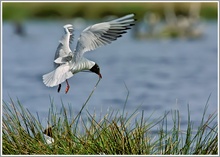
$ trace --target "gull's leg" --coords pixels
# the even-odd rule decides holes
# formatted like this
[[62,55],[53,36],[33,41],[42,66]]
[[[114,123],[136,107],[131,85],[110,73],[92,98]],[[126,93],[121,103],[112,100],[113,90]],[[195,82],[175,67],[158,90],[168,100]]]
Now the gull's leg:
[[61,88],[61,84],[59,84],[58,88],[57,92],[58,91],[59,94]]
[[67,93],[70,87],[67,79],[66,81],[67,86],[65,92],[66,93]]

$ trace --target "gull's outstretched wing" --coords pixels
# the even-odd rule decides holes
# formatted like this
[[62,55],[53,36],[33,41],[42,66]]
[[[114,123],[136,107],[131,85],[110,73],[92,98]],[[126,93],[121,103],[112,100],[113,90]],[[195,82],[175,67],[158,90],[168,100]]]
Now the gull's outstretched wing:
[[66,63],[64,62],[68,61],[72,59],[72,55],[73,55],[71,50],[70,47],[71,42],[72,44],[73,38],[73,26],[70,24],[64,25],[64,30],[65,34],[64,34],[59,42],[61,43],[59,44],[55,54],[54,61],[55,59],[55,67],[59,66],[62,63]]
[[135,14],[130,14],[123,17],[107,22],[100,23],[90,26],[85,29],[84,29],[79,38],[77,43],[75,53],[74,55],[77,55],[74,57],[76,60],[76,61],[80,58],[81,58],[84,53],[84,52],[93,50],[101,46],[109,44],[113,41],[122,36],[123,33],[126,33],[126,30],[131,29],[131,26],[134,25],[135,20],[133,19],[134,15]]

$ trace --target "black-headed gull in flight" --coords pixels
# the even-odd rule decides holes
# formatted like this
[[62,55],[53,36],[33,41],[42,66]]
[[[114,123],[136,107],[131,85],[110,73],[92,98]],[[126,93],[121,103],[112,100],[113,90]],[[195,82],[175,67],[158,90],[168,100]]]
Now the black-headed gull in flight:
[[73,39],[73,26],[70,24],[64,25],[64,29],[65,33],[59,42],[60,42],[55,54],[54,62],[55,70],[47,74],[43,75],[43,81],[45,85],[49,87],[53,87],[59,85],[58,92],[61,90],[61,85],[65,80],[67,85],[65,92],[66,94],[70,87],[68,81],[68,79],[78,72],[83,71],[88,71],[96,73],[101,79],[102,77],[98,64],[83,57],[84,53],[95,49],[104,45],[110,44],[113,41],[122,36],[122,34],[126,33],[126,30],[131,29],[131,26],[133,26],[135,21],[134,18],[134,14],[130,14],[125,16],[108,22],[104,22],[92,25],[83,30],[78,39],[76,47],[73,53],[70,48],[70,44],[72,43]]

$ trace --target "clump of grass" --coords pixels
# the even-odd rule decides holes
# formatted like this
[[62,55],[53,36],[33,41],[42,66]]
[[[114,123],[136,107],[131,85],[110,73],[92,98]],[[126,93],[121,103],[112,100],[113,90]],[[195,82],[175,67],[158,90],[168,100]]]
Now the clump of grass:
[[[180,118],[178,110],[167,112],[163,117],[159,117],[156,120],[144,119],[144,111],[135,110],[133,113],[129,114],[125,113],[126,101],[125,102],[125,106],[122,112],[113,110],[109,110],[107,114],[100,118],[97,118],[96,114],[92,114],[88,111],[83,110],[88,101],[92,94],[92,92],[82,108],[78,115],[72,115],[72,111],[69,106],[68,110],[63,103],[60,111],[57,110],[52,100],[48,115],[48,124],[51,126],[45,130],[40,121],[40,116],[36,117],[30,113],[28,109],[25,109],[18,99],[15,103],[11,98],[10,103],[3,102],[2,145],[3,155],[31,154],[46,155],[53,154],[97,154],[112,154],[133,154],[145,155],[149,154],[153,155],[160,154],[218,154],[218,127],[215,122],[217,117],[216,113],[211,114],[205,121],[205,117],[208,105],[206,104],[200,126],[196,129],[193,129],[193,124],[190,115],[190,110],[188,105],[188,126],[186,132],[180,131]],[[173,127],[169,131],[167,127],[168,115],[172,115]],[[45,138],[45,134],[51,136],[54,140],[51,144],[47,144]],[[155,133],[152,129],[158,127],[159,131]],[[82,115],[82,111],[83,111],[87,114]]]

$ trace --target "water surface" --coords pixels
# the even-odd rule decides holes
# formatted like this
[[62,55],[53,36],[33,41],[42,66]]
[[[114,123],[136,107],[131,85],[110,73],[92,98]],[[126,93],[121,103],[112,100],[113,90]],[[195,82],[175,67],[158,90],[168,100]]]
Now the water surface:
[[[217,35],[217,22],[205,22],[204,37],[196,40],[180,39],[157,39],[139,40],[132,38],[132,33],[130,32],[110,45],[99,48],[95,51],[86,53],[86,57],[98,63],[103,77],[86,107],[92,114],[94,110],[97,115],[105,115],[109,108],[122,111],[128,92],[125,86],[125,83],[129,91],[129,96],[125,111],[131,113],[138,107],[140,107],[139,111],[143,110],[147,119],[153,112],[152,119],[157,118],[164,115],[165,111],[175,110],[176,109],[180,110],[181,122],[184,128],[187,118],[187,103],[190,106],[191,118],[195,125],[201,120],[203,110],[210,93],[209,107],[207,113],[210,114],[217,110],[217,61],[218,56]],[[57,108],[61,108],[61,98],[65,106],[71,105],[73,110],[77,113],[88,97],[99,77],[92,73],[79,73],[71,78],[69,82],[71,86],[68,94],[65,94],[65,82],[63,85],[60,93],[57,93],[57,87],[51,88],[46,87],[42,81],[42,75],[53,70],[53,59],[59,40],[63,33],[62,27],[66,22],[60,22],[30,21],[25,23],[26,32],[26,36],[19,36],[14,33],[14,29],[12,23],[8,22],[3,22],[3,69],[3,99],[8,102],[10,97],[15,100],[18,98],[22,104],[34,114],[38,112],[42,121],[46,121],[48,111],[50,107],[50,97],[52,98]],[[75,30],[76,40],[81,30]],[[75,43],[70,47],[74,49]]]

